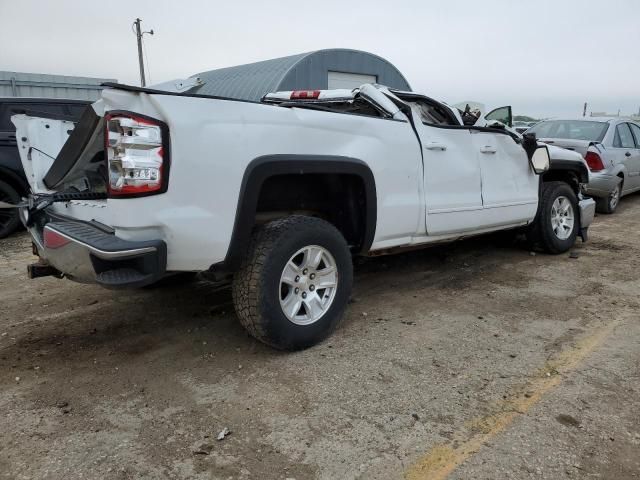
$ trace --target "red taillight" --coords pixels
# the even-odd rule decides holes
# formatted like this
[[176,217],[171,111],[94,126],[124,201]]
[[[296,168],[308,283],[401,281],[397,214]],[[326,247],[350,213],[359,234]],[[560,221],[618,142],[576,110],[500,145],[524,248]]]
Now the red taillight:
[[588,151],[585,156],[585,160],[588,166],[591,171],[600,171],[604,169],[604,165],[600,156],[598,153],[592,151]]
[[50,229],[45,227],[43,231],[43,243],[46,248],[55,249],[62,247],[70,243],[70,240],[56,231]]
[[169,161],[168,150],[168,130],[165,124],[154,119],[124,112],[111,112],[106,117],[106,130],[105,135],[109,177],[108,187],[109,197],[130,197],[150,195],[163,192],[167,190]]
[[293,91],[291,94],[290,99],[315,99],[319,98],[320,92],[320,90],[302,90],[298,91]]

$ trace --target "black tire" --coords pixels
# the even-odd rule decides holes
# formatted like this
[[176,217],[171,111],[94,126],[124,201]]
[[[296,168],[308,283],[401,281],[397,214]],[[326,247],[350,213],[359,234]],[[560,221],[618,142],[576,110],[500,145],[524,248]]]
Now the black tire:
[[[540,246],[546,253],[557,254],[564,253],[574,246],[578,232],[580,222],[577,197],[574,191],[567,183],[559,181],[546,182],[542,185],[538,210],[536,217],[527,235],[529,240],[536,245]],[[567,238],[559,238],[554,231],[552,224],[552,211],[554,203],[560,197],[564,197],[568,199],[573,210],[573,228]]]
[[[0,238],[5,238],[16,230],[20,224],[18,209],[0,209]],[[15,204],[19,203],[21,200],[20,194],[10,185],[5,182],[0,180],[0,201]]]
[[[285,350],[297,350],[307,348],[320,342],[332,333],[342,318],[351,292],[353,273],[352,260],[348,246],[343,236],[332,224],[318,218],[297,215],[274,221],[258,228],[254,233],[247,253],[239,269],[234,275],[232,286],[232,293],[235,309],[240,322],[253,337],[275,348]],[[320,318],[307,325],[300,325],[288,319],[280,305],[281,287],[280,281],[284,268],[297,251],[313,245],[322,247],[331,254],[335,263],[338,281],[332,301]]]
[[598,213],[611,214],[615,212],[619,204],[620,199],[622,194],[622,179],[620,179],[617,184],[615,189],[607,197],[597,198],[596,201],[596,206]]

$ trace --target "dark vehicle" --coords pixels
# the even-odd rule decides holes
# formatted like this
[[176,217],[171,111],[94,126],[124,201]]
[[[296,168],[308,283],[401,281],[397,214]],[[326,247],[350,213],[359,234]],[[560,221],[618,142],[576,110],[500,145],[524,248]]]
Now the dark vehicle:
[[[91,102],[87,100],[55,99],[45,98],[0,97],[0,202],[18,203],[22,197],[27,195],[29,188],[20,159],[17,147],[15,128],[11,121],[11,116],[17,114],[26,114],[32,116],[77,121],[84,110]],[[0,209],[0,238],[4,238],[16,230],[20,224],[17,209]]]

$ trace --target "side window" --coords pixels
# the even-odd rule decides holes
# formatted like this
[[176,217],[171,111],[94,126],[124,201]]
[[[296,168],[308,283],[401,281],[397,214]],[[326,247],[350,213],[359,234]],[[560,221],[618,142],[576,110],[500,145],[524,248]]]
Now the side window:
[[621,123],[616,128],[616,132],[614,140],[614,147],[621,148],[635,148],[634,138],[633,137],[630,129],[628,123]]
[[537,138],[553,138],[557,131],[557,122],[541,122],[531,128],[530,132],[536,133]]
[[630,126],[635,139],[636,148],[640,148],[640,128],[638,125],[634,124],[629,124]]
[[512,121],[512,110],[511,106],[505,106],[494,109],[485,116],[486,120],[491,121],[497,121],[507,126],[511,127],[513,122]]
[[417,110],[423,123],[433,125],[454,125],[458,126],[459,124],[453,115],[443,106],[428,103],[424,101],[416,101],[410,102]]

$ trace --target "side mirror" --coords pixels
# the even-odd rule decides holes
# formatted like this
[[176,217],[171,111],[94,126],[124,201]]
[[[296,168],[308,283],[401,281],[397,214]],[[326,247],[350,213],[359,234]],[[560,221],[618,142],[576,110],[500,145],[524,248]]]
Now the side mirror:
[[547,146],[539,146],[533,153],[531,160],[531,164],[533,169],[536,174],[541,174],[549,170],[550,166],[550,155]]

